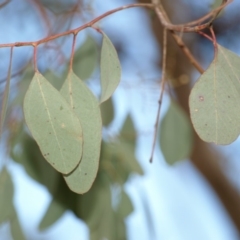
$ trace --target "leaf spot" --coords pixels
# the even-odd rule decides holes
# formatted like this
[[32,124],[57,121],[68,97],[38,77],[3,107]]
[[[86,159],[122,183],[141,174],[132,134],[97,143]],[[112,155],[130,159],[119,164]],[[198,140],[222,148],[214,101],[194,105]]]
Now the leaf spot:
[[199,96],[199,100],[200,102],[204,101],[204,97],[203,96]]

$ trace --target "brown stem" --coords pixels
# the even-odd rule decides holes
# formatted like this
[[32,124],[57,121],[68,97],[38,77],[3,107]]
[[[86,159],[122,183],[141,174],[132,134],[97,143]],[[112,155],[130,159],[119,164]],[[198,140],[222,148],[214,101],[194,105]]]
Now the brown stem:
[[155,5],[150,3],[148,4],[141,4],[137,3],[135,4],[131,4],[120,7],[109,11],[103,14],[89,22],[77,28],[70,30],[57,34],[47,37],[37,41],[31,42],[20,42],[5,44],[0,44],[0,48],[8,47],[12,47],[31,46],[37,46],[43,43],[45,43],[51,41],[60,37],[66,36],[72,34],[76,34],[86,28],[91,27],[96,23],[102,19],[116,12],[131,8],[138,7],[153,8],[156,6]]
[[160,95],[158,103],[158,108],[156,120],[155,125],[154,137],[153,142],[151,154],[150,159],[150,163],[152,163],[153,159],[154,151],[156,143],[158,130],[158,125],[160,116],[160,112],[162,104],[163,95],[165,87],[166,79],[166,73],[165,75],[166,70],[166,66],[167,48],[167,30],[168,29],[164,28],[163,37],[163,44],[162,65],[162,69],[161,86]]
[[75,50],[76,40],[77,35],[75,33],[73,36],[72,51],[71,50],[70,64],[70,71],[72,71],[73,64],[74,54]]
[[[192,22],[184,24],[176,25],[169,22],[164,13],[165,11],[160,1],[158,0],[152,0],[152,3],[156,5],[155,10],[155,11],[159,18],[163,26],[169,30],[180,32],[197,32],[202,30],[210,26],[222,9],[232,1],[227,0],[223,0],[221,6],[216,9],[212,11],[208,14],[201,18]],[[208,22],[201,24],[203,23],[201,22],[210,17],[212,17]],[[195,25],[196,26],[191,26],[191,25]]]

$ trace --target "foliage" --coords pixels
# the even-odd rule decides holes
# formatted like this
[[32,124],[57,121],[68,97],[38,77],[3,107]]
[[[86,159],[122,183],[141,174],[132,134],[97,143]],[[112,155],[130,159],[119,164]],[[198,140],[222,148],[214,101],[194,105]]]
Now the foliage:
[[240,134],[240,114],[239,116],[240,107],[238,103],[240,102],[240,86],[239,82],[240,76],[240,71],[239,67],[240,61],[240,57],[218,44],[218,51],[215,58],[212,63],[196,83],[193,88],[189,99],[192,122],[197,132],[202,139],[207,142],[213,142],[217,144],[229,144],[235,140]]
[[179,106],[173,101],[171,101],[170,106],[160,125],[160,146],[163,154],[168,164],[173,164],[178,161],[186,159],[189,157],[192,149],[193,141],[193,133],[188,119],[185,112],[181,110]]
[[[136,134],[130,114],[126,119],[120,135],[113,140],[102,139],[102,126],[108,127],[114,117],[114,108],[111,98],[121,79],[121,68],[117,52],[112,42],[104,32],[93,25],[104,17],[120,10],[137,6],[133,4],[109,12],[76,29],[31,43],[18,43],[11,45],[11,54],[7,80],[2,101],[2,108],[0,122],[0,138],[6,115],[10,85],[13,47],[19,46],[32,45],[34,49],[34,71],[30,64],[24,69],[22,79],[16,97],[8,104],[13,108],[23,109],[24,119],[18,118],[14,119],[14,128],[9,128],[8,135],[8,146],[10,150],[10,155],[13,160],[23,165],[28,175],[46,187],[52,196],[52,200],[39,226],[39,230],[45,230],[56,222],[67,210],[71,210],[76,216],[86,222],[90,230],[90,236],[92,240],[105,238],[113,240],[127,239],[124,220],[133,210],[133,206],[129,197],[123,188],[132,173],[144,174],[135,157]],[[197,133],[204,141],[219,144],[228,144],[234,141],[240,134],[240,117],[239,113],[240,91],[240,72],[239,67],[240,59],[237,55],[217,44],[211,25],[225,5],[225,0],[218,10],[213,10],[209,16],[213,19],[207,24],[201,20],[195,22],[195,26],[191,23],[181,26],[170,24],[167,19],[162,19],[164,15],[158,14],[161,9],[161,4],[143,4],[138,6],[151,7],[155,10],[164,28],[170,30],[180,47],[186,49],[181,39],[175,32],[198,32],[212,41],[215,48],[215,57],[208,69],[204,71],[192,89],[189,101],[190,113],[193,126]],[[160,146],[167,163],[171,165],[179,161],[190,157],[193,146],[193,130],[187,114],[180,108],[173,98],[170,106],[162,121],[158,132],[158,118],[155,127],[155,138],[159,137]],[[72,55],[62,74],[58,75],[49,69],[41,74],[37,68],[36,55],[38,45],[68,34],[73,34]],[[10,221],[13,239],[25,239],[22,232],[13,203],[14,190],[11,177],[4,166],[0,174],[0,223]],[[91,27],[102,35],[101,53],[99,54],[96,41],[89,35],[84,42],[75,52],[75,45],[77,34],[86,27]],[[100,71],[101,93],[99,98],[90,90],[86,82],[95,70],[99,63]],[[65,7],[69,10],[73,3],[69,5],[63,2],[56,9],[53,2],[42,1],[42,4],[55,14],[61,13]],[[119,194],[119,200],[117,204],[113,204],[112,195],[113,189],[118,190]],[[209,28],[212,34],[212,38],[200,31],[204,28]],[[161,106],[164,87],[160,93],[159,106],[159,113]],[[189,59],[196,65],[190,53],[186,53]],[[167,80],[163,74],[162,83]],[[100,62],[96,61],[100,54]],[[163,73],[166,69],[163,63]]]

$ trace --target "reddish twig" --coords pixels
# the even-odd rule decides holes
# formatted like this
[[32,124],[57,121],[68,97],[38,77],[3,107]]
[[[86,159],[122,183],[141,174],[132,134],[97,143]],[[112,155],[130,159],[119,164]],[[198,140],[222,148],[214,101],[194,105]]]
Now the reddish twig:
[[[210,26],[214,20],[220,12],[225,6],[231,2],[231,0],[223,0],[221,6],[214,10],[209,13],[203,17],[199,19],[189,23],[185,24],[175,25],[169,22],[166,18],[164,13],[165,11],[161,3],[157,0],[152,0],[153,4],[157,5],[156,6],[155,11],[163,26],[169,30],[170,30],[178,32],[197,32],[202,30]],[[213,17],[206,23],[203,23],[202,25],[202,21],[209,17]],[[196,26],[191,26],[191,25],[195,25]]]
[[139,4],[135,3],[137,4],[132,4],[123,6],[109,11],[103,14],[89,22],[77,28],[70,30],[44,38],[40,40],[31,42],[18,42],[6,44],[0,44],[0,48],[7,47],[12,47],[31,46],[37,46],[43,43],[45,43],[64,36],[72,34],[78,34],[78,32],[82,31],[82,30],[92,26],[99,21],[108,16],[119,11],[120,11],[131,8],[138,7],[154,8],[156,6],[153,4]]
[[153,159],[154,151],[156,143],[158,132],[158,125],[160,116],[160,112],[162,104],[163,95],[165,87],[166,79],[166,67],[167,49],[167,30],[168,29],[164,28],[163,33],[163,46],[162,63],[162,71],[161,84],[161,88],[160,95],[158,103],[158,108],[156,120],[154,127],[155,127],[153,143],[152,148],[150,159],[150,163],[152,163]]
[[72,70],[73,62],[75,47],[76,43],[76,39],[77,35],[75,33],[73,36],[72,50],[70,60],[70,70]]
[[213,42],[213,38],[212,38],[208,35],[205,33],[201,31],[200,31],[197,33],[203,36],[209,40]]

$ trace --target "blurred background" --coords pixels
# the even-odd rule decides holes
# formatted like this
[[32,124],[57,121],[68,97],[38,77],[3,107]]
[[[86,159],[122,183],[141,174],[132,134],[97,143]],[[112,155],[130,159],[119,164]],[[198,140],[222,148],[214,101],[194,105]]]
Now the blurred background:
[[[74,240],[100,239],[119,240],[125,239],[188,240],[235,240],[240,239],[240,203],[239,165],[240,142],[239,138],[232,145],[222,147],[203,143],[194,133],[189,122],[188,105],[188,96],[191,88],[200,75],[187,59],[169,34],[168,38],[167,77],[168,83],[164,95],[160,118],[160,123],[153,163],[149,163],[151,152],[160,91],[162,42],[162,27],[153,11],[142,8],[132,8],[110,15],[95,25],[106,33],[112,41],[118,53],[122,68],[122,78],[119,86],[111,99],[102,106],[103,130],[103,140],[99,174],[91,190],[86,194],[80,196],[70,192],[62,178],[45,162],[36,144],[30,135],[24,122],[22,110],[23,97],[34,73],[32,61],[33,47],[15,47],[13,52],[12,73],[8,110],[1,143],[1,169],[5,165],[10,174],[14,188],[13,202],[22,231],[26,239],[33,240],[67,239]],[[2,2],[0,13],[0,44],[25,41],[33,41],[77,27],[114,8],[137,2],[129,0],[72,0],[68,1],[60,0],[11,0]],[[78,76],[83,79],[96,96],[100,94],[99,69],[101,35],[91,28],[78,33],[73,69]],[[73,36],[67,36],[38,46],[38,67],[40,72],[59,90],[64,80],[69,64]],[[176,133],[176,138],[180,139],[190,147],[187,155],[178,157],[174,163],[169,164],[161,149],[161,133],[163,129],[162,121],[173,101],[176,103],[181,115],[186,118],[192,135],[190,139]],[[218,43],[240,55],[240,13],[240,0],[234,0],[223,11],[213,24]],[[222,1],[200,0],[170,0],[161,0],[173,24],[178,24],[195,20],[220,5]],[[212,43],[197,33],[181,34],[183,40],[205,70],[211,62],[214,54]],[[0,48],[0,79],[1,101],[6,81],[10,54],[10,48]],[[23,239],[20,229],[14,229],[10,220],[4,221],[0,220],[0,240]],[[178,150],[174,144],[168,148],[178,156]],[[147,0],[139,0],[138,3],[151,3]]]

